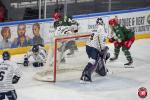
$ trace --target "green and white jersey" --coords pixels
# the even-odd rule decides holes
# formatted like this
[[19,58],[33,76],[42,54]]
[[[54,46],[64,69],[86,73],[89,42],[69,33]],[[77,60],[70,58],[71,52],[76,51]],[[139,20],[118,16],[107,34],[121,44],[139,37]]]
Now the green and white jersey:
[[125,27],[126,26],[120,26],[119,24],[115,26],[112,28],[112,30],[114,33],[114,39],[118,40],[120,42],[125,41],[129,39],[134,36],[134,32],[133,32]]

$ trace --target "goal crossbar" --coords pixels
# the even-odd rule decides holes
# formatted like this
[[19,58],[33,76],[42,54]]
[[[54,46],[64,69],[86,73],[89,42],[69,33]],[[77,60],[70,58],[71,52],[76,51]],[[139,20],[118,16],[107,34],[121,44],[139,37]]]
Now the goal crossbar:
[[[45,65],[44,70],[42,70],[34,74],[36,75],[32,76],[37,80],[47,82],[56,82],[57,78],[56,80],[57,76],[56,76],[58,73],[58,77],[60,75],[64,76],[62,75],[69,73],[67,72],[78,71],[83,67],[81,66],[76,65],[79,63],[80,65],[84,63],[84,61],[79,62],[75,63],[74,62],[75,58],[76,60],[81,57],[79,57],[80,55],[79,54],[83,52],[82,46],[85,46],[85,42],[87,38],[91,35],[89,34],[83,34],[79,35],[65,36],[60,37],[56,37],[52,40],[54,40],[52,45],[50,46],[53,46],[49,48],[48,55],[51,58],[47,58],[47,60]],[[73,41],[71,40],[75,40],[75,42],[79,43],[78,47],[80,46],[82,47],[77,49],[79,49],[78,51],[80,52],[76,52],[74,57],[66,58],[67,59],[67,63],[64,63],[64,64],[60,62],[62,59],[62,55],[64,55],[65,55],[66,51],[59,51],[58,53],[58,47],[61,48],[58,46],[62,46],[58,44],[62,42],[63,41]],[[78,57],[75,55],[79,55]],[[60,81],[62,79],[61,77]],[[61,55],[59,55],[60,53]],[[65,73],[66,72],[68,73]]]
[[57,42],[61,40],[70,39],[76,38],[89,37],[91,35],[89,34],[85,34],[81,35],[70,36],[62,37],[58,37],[54,39],[54,45],[55,43],[54,48],[54,80],[51,82],[56,82],[56,78],[57,68],[56,59],[57,61]]

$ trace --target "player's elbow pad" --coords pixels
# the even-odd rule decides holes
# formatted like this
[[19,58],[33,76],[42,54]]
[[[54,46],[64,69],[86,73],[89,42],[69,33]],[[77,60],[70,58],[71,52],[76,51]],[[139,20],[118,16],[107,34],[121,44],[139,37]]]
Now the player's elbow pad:
[[12,80],[12,84],[14,84],[18,83],[18,82],[20,78],[21,77],[19,77],[15,75],[14,75]]

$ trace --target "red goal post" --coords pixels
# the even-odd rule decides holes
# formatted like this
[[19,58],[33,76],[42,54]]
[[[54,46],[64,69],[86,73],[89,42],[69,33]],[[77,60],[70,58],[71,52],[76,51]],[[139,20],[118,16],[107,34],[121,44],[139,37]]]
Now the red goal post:
[[[90,34],[79,34],[77,35],[68,36],[56,37],[54,38],[53,47],[53,51],[52,55],[53,53],[53,58],[51,59],[47,59],[49,60],[53,60],[52,63],[53,61],[52,67],[54,67],[50,69],[49,65],[48,63],[48,68],[45,69],[47,70],[39,72],[34,75],[34,78],[41,81],[56,82],[57,78],[57,74],[58,72],[56,71],[61,70],[57,67],[61,65],[59,64],[58,63],[58,47],[60,46],[59,43],[60,42],[67,40],[68,42],[68,40],[72,40],[72,39],[76,41],[74,42],[80,41],[82,42],[84,38],[84,44],[81,46],[85,46],[85,42],[87,42],[85,40],[86,40],[89,38]],[[62,65],[65,67],[70,65],[65,65],[66,64]],[[72,58],[69,58],[73,60],[74,60],[73,56]],[[64,69],[67,70],[67,68]],[[86,53],[85,51],[84,53]],[[63,72],[62,70],[61,72]]]
[[54,39],[55,42],[53,43],[55,44],[54,49],[54,82],[56,82],[56,74],[57,70],[56,72],[57,67],[56,69],[57,65],[56,61],[57,59],[57,42],[61,40],[70,39],[76,38],[89,37],[91,35],[89,34],[86,34],[82,35],[78,35],[65,37],[59,37]]

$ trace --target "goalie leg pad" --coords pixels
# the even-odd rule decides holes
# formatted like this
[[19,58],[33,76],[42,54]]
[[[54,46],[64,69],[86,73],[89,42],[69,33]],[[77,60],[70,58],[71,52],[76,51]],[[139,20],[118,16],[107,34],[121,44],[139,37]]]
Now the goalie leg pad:
[[96,72],[98,74],[101,76],[106,76],[107,72],[105,69],[105,67],[99,68],[101,67],[97,67]]
[[98,62],[97,60],[96,68],[95,72],[101,76],[106,76],[107,72],[105,64],[105,60],[101,58],[99,58]]
[[101,51],[99,52],[99,56],[103,58],[101,59],[103,59],[107,60],[110,56],[110,54],[108,52],[109,49],[106,45],[105,48]]
[[90,63],[88,63],[84,69],[82,73],[81,80],[85,81],[92,82],[91,76],[94,70],[95,70],[95,66],[94,66]]

